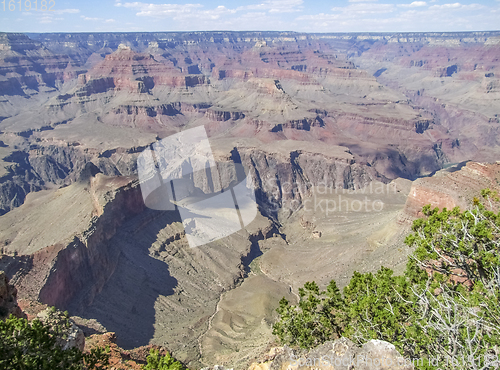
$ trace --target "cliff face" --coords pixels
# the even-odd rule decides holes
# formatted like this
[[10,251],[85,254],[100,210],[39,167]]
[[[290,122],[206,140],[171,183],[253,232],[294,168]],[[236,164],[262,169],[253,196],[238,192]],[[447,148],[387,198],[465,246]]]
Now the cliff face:
[[[263,150],[255,148],[235,148],[232,153],[232,158],[241,161],[252,176],[256,185],[256,195],[261,207],[268,216],[276,217],[280,214],[283,204],[293,202],[299,206],[304,198],[310,195],[312,187],[320,185],[327,186],[332,189],[360,189],[375,180],[387,180],[374,169],[357,164],[350,153],[345,152],[346,148],[328,148],[328,152],[315,153],[307,143],[301,143],[303,148],[297,145],[275,145],[273,150]],[[291,147],[296,147],[296,150],[291,150]]]
[[83,86],[76,92],[77,96],[88,95],[104,92],[110,89],[114,89],[118,91],[122,90],[134,93],[146,93],[158,85],[163,85],[175,87],[192,87],[209,81],[203,76],[195,76],[185,75],[171,62],[166,61],[163,63],[156,61],[152,55],[134,52],[128,47],[120,45],[117,51],[105,57],[103,61],[92,68],[88,73],[79,76],[79,83]]
[[[86,209],[93,209],[90,214],[85,215],[90,224],[82,227],[82,231],[73,236],[69,233],[69,243],[65,241],[66,237],[52,245],[44,245],[43,239],[36,244],[31,246],[31,254],[24,257],[5,258],[6,268],[9,273],[14,275],[13,280],[24,292],[25,298],[38,299],[47,304],[65,308],[77,293],[82,296],[85,304],[90,304],[96,294],[113,273],[116,264],[119,251],[107,246],[107,241],[115,234],[118,227],[128,218],[143,211],[144,207],[138,184],[126,179],[110,179],[100,174],[95,178],[91,177],[92,181],[88,187],[90,192],[88,202],[92,204],[92,208],[77,209],[65,216],[77,218]],[[22,249],[22,243],[18,243],[15,237],[5,246],[5,252],[14,251],[18,253],[27,253]],[[19,269],[15,261],[24,260],[23,267]],[[83,184],[77,183],[71,187],[83,187]],[[83,199],[72,205],[77,208]],[[44,233],[50,233],[49,229]],[[43,223],[39,226],[44,228]]]
[[[448,39],[429,41],[421,39],[402,44],[395,43],[379,44],[371,48],[355,59],[360,66],[367,69],[374,74],[379,82],[405,94],[413,103],[432,114],[433,124],[428,132],[432,132],[432,127],[440,126],[447,129],[446,138],[442,135],[436,136],[436,144],[441,145],[442,153],[450,163],[462,162],[465,157],[474,160],[491,162],[496,160],[496,155],[489,149],[496,146],[496,126],[491,124],[498,121],[498,95],[495,91],[497,86],[500,66],[498,57],[500,50],[497,36],[492,36],[482,39],[461,37],[454,39],[451,34]],[[466,126],[469,131],[466,135],[463,130]]]
[[0,213],[3,214],[20,205],[24,202],[26,196],[29,192],[41,190],[46,186],[55,185],[59,186],[70,183],[75,180],[76,173],[80,170],[89,157],[87,154],[74,147],[66,145],[62,146],[57,145],[39,146],[34,145],[23,151],[14,151],[8,156],[3,159],[9,166],[6,174],[1,177],[0,190]]
[[4,319],[10,316],[11,314],[19,318],[26,318],[26,316],[21,310],[17,303],[17,290],[14,286],[9,283],[9,280],[3,271],[0,271],[0,319]]
[[500,191],[500,164],[485,164],[469,162],[449,170],[440,171],[432,177],[419,179],[413,182],[406,204],[403,218],[410,217],[408,218],[423,217],[421,211],[423,206],[429,204],[433,207],[452,209],[457,206],[464,210],[471,204],[474,197],[480,198],[480,193],[482,189],[488,188],[492,190]]
[[26,140],[19,145],[21,150],[16,150],[3,159],[8,165],[6,173],[0,179],[0,214],[4,214],[23,203],[28,193],[44,189],[68,185],[77,181],[88,162],[94,161],[102,172],[107,175],[132,175],[135,170],[134,156],[137,149],[133,148],[118,151],[118,155],[126,155],[130,157],[117,165],[115,161],[116,149],[110,152],[100,153],[96,150],[66,143],[56,143],[52,142],[29,145]]
[[45,283],[39,294],[39,298],[42,302],[60,307],[66,307],[76,295],[85,296],[82,304],[87,305],[91,304],[96,294],[100,291],[115,269],[119,251],[107,246],[107,241],[114,236],[117,230],[126,220],[143,211],[144,206],[138,183],[121,180],[112,182],[123,183],[117,188],[104,184],[108,189],[103,193],[99,194],[101,189],[94,189],[107,181],[99,176],[91,186],[92,197],[97,200],[95,215],[88,229],[61,250],[53,261],[52,268],[55,272],[48,275]]

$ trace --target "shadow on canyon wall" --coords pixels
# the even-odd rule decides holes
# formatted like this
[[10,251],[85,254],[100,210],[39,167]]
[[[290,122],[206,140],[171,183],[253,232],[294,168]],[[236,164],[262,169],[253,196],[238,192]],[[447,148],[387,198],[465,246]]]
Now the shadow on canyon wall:
[[170,275],[168,264],[151,256],[148,249],[156,240],[157,236],[163,228],[174,222],[181,222],[178,212],[170,211],[158,211],[147,209],[145,211],[125,223],[109,242],[111,248],[118,248],[120,252],[115,270],[100,293],[96,295],[90,306],[84,308],[78,307],[75,299],[70,311],[76,312],[84,318],[94,318],[102,324],[107,330],[117,333],[117,344],[127,349],[149,344],[155,331],[155,303],[159,296],[166,296],[174,294],[174,289],[177,285],[177,280]]

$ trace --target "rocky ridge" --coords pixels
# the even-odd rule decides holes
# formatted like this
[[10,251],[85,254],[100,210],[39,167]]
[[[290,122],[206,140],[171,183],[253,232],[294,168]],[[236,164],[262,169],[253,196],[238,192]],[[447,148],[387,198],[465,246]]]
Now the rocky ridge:
[[500,164],[487,164],[471,162],[467,162],[457,166],[442,170],[431,177],[419,179],[413,182],[406,203],[404,212],[402,218],[408,217],[410,220],[414,218],[423,216],[421,211],[423,206],[429,204],[433,207],[452,209],[457,206],[464,211],[472,203],[474,197],[480,199],[480,193],[482,189],[490,188],[493,191],[500,191]]

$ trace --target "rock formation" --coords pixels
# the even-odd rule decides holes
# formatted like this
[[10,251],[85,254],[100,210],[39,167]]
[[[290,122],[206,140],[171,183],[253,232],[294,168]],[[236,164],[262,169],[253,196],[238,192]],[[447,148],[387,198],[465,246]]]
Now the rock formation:
[[468,162],[461,165],[440,171],[432,177],[424,178],[419,179],[413,182],[406,204],[404,215],[410,219],[423,216],[421,212],[423,206],[429,204],[433,207],[452,209],[457,206],[463,210],[468,209],[472,203],[473,198],[480,198],[481,190],[488,188],[494,191],[500,191],[500,164],[484,164],[472,162]]
[[4,319],[12,315],[19,318],[25,318],[26,316],[21,310],[17,303],[17,290],[14,286],[9,283],[9,280],[3,271],[0,271],[0,319]]
[[36,318],[46,325],[57,337],[57,344],[64,349],[76,348],[83,352],[85,346],[85,339],[83,331],[76,325],[74,321],[67,317],[61,312],[52,307],[38,313]]
[[249,370],[275,370],[296,369],[300,370],[311,369],[359,370],[414,370],[413,360],[404,358],[391,343],[379,340],[371,340],[359,347],[348,339],[341,338],[334,341],[329,341],[309,351],[295,351],[289,347],[273,348],[267,356],[267,361],[260,363],[255,363],[250,366]]

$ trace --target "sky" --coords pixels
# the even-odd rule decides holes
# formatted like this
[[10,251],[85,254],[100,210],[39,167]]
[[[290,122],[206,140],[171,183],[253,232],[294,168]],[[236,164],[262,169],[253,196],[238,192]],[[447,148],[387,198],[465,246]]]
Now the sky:
[[332,1],[310,0],[245,0],[237,1],[215,0],[166,2],[159,0],[140,1],[110,0],[0,0],[0,31],[9,32],[150,32],[173,31],[213,31],[218,30],[251,31],[346,32],[442,32],[500,30],[500,0],[476,1],[461,0],[457,3],[452,0],[350,0]]

